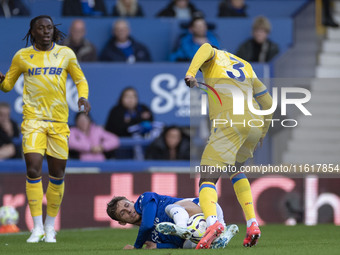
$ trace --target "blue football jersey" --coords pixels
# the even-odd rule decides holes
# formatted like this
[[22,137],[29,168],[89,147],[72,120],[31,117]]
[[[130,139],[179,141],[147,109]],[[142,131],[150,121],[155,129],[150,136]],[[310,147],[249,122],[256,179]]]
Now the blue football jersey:
[[[155,230],[156,225],[161,222],[174,222],[165,212],[166,206],[174,203],[178,201],[182,200],[182,198],[177,198],[168,196],[160,195],[156,193],[152,192],[146,192],[141,195],[137,200],[134,207],[135,207],[136,212],[142,216],[142,222],[135,245],[136,248],[141,248],[145,241],[146,240],[154,242],[161,245],[157,245],[158,248],[182,248],[185,240],[179,237],[170,235],[164,235]],[[143,226],[149,224],[147,222],[152,223],[154,224],[147,226]],[[148,211],[146,212],[146,207],[148,207]],[[142,223],[145,222],[145,224]]]

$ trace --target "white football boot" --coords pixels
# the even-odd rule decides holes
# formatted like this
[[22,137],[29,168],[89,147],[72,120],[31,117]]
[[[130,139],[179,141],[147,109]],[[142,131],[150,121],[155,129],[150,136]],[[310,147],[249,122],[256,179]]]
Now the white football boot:
[[192,234],[191,234],[190,230],[189,230],[186,228],[178,226],[176,224],[169,222],[163,222],[156,225],[156,230],[161,233],[165,235],[174,235],[178,236],[183,239],[190,239]]
[[225,248],[230,241],[239,231],[239,229],[237,225],[233,224],[232,225],[228,225],[225,230],[219,237],[214,240],[210,247],[212,249],[214,249]]
[[56,243],[56,230],[55,232],[54,227],[50,226],[45,226],[45,242],[48,243]]
[[41,228],[35,228],[33,229],[32,229],[30,237],[25,241],[28,243],[37,243],[41,241],[43,241],[44,237],[44,233],[45,234],[43,229]]

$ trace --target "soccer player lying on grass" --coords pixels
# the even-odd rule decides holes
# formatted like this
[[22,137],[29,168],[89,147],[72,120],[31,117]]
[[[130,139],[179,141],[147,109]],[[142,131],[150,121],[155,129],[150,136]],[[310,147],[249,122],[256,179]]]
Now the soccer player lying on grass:
[[[137,238],[134,245],[126,245],[123,249],[137,249],[142,248],[145,243],[146,249],[167,248],[195,248],[196,244],[190,241],[191,233],[187,228],[187,223],[190,216],[203,212],[198,204],[198,198],[192,199],[186,199],[160,195],[153,192],[146,192],[139,197],[135,203],[129,200],[125,197],[115,197],[107,204],[107,213],[112,219],[117,221],[122,225],[129,223],[140,227]],[[214,241],[211,248],[224,248],[230,240],[238,231],[237,225],[230,225],[220,237]],[[218,204],[218,216],[220,221],[224,223],[223,212]]]

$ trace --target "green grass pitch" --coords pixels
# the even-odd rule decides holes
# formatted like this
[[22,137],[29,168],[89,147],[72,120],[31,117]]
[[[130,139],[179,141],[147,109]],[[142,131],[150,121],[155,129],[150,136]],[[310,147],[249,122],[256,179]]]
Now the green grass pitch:
[[0,254],[6,255],[15,254],[30,254],[34,255],[43,254],[49,255],[54,254],[65,254],[70,255],[77,254],[82,255],[91,254],[125,254],[129,255],[140,254],[160,254],[164,255],[191,254],[235,254],[240,255],[247,254],[251,255],[264,254],[292,254],[307,255],[316,254],[320,255],[325,254],[340,254],[340,227],[332,225],[307,226],[301,225],[296,226],[268,225],[261,227],[262,235],[257,246],[250,248],[246,248],[242,247],[242,243],[245,233],[245,225],[239,225],[240,231],[237,236],[233,239],[225,249],[215,250],[201,250],[197,251],[193,250],[172,249],[162,250],[121,250],[127,244],[133,244],[137,233],[137,228],[124,230],[116,229],[88,229],[62,230],[57,234],[57,244],[48,244],[43,242],[36,244],[27,244],[26,239],[30,236],[28,232],[17,234],[0,234]]

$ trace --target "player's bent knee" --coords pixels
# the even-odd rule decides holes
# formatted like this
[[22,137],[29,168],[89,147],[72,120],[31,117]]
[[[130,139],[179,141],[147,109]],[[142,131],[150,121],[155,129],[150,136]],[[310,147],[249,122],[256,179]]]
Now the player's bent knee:
[[169,204],[171,205],[167,205],[165,208],[165,211],[167,215],[171,218],[172,218],[171,214],[171,210],[175,208],[181,208],[185,209],[180,205],[176,204]]

